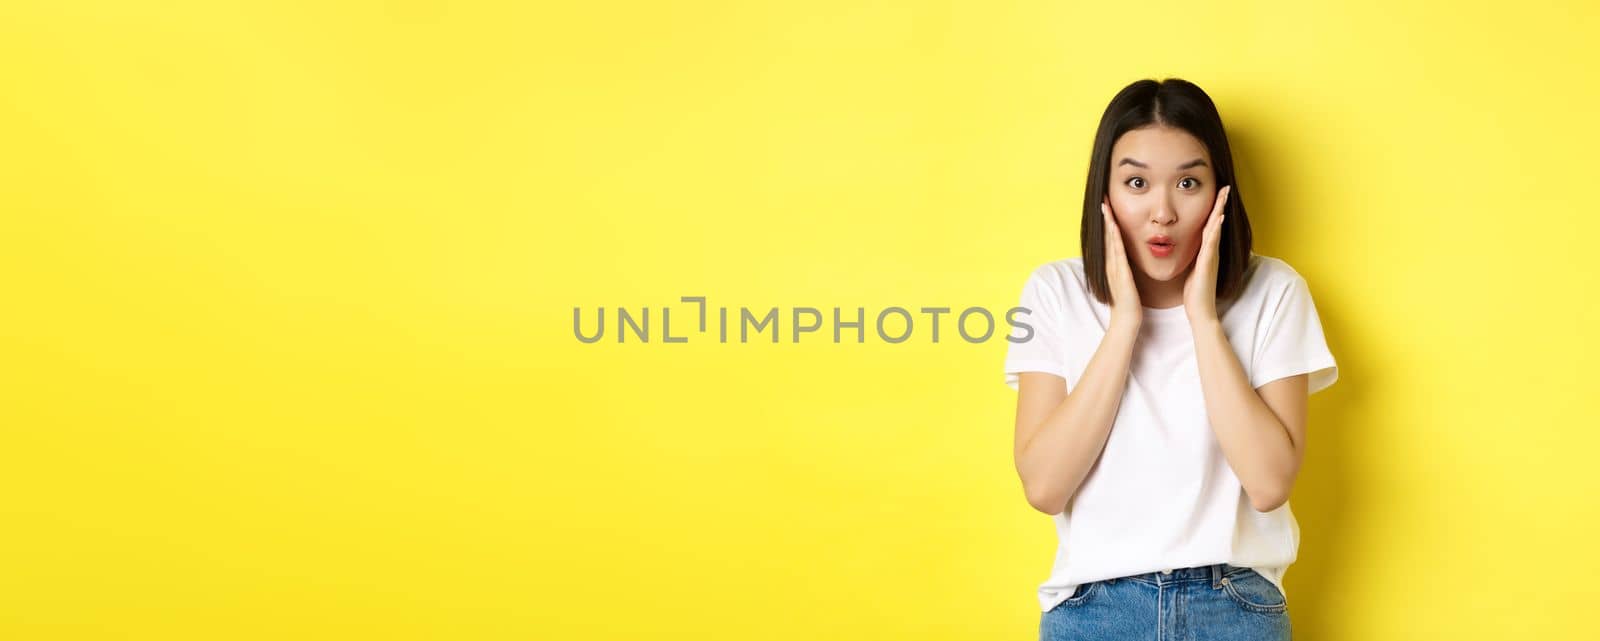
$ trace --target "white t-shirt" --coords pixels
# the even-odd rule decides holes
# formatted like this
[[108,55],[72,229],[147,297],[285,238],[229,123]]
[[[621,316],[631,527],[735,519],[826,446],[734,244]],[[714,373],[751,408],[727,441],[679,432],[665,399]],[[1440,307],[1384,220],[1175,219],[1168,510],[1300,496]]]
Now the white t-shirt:
[[[1121,404],[1101,456],[1063,513],[1053,516],[1059,540],[1053,570],[1037,593],[1044,612],[1070,597],[1078,584],[1142,573],[1221,563],[1253,568],[1283,591],[1282,576],[1296,557],[1300,530],[1287,502],[1269,513],[1255,511],[1225,457],[1207,419],[1192,331],[1182,305],[1164,309],[1145,308]],[[1253,388],[1284,377],[1309,372],[1309,392],[1316,393],[1337,380],[1337,365],[1328,347],[1305,279],[1281,259],[1253,254],[1243,294],[1229,305],[1219,302],[1218,313],[1226,335]],[[1089,293],[1081,256],[1047,263],[1033,272],[1023,288],[1019,305],[1031,311],[1016,317],[1033,328],[1013,327],[1009,345],[1005,363],[1005,383],[1017,390],[1020,371],[1047,372],[1064,378],[1071,393],[1110,325],[1110,308]]]

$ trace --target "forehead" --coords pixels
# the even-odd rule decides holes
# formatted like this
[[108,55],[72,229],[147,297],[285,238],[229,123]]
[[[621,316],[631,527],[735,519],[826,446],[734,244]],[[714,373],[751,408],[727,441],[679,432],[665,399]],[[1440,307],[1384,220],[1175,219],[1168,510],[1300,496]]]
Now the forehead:
[[[1111,161],[1113,171],[1117,170],[1122,158],[1128,157],[1148,165],[1154,170],[1168,170],[1196,158],[1205,159],[1209,165],[1211,159],[1204,145],[1193,135],[1181,129],[1167,127],[1154,126],[1127,131],[1113,145]],[[1122,165],[1123,169],[1134,170],[1138,169],[1130,165]]]

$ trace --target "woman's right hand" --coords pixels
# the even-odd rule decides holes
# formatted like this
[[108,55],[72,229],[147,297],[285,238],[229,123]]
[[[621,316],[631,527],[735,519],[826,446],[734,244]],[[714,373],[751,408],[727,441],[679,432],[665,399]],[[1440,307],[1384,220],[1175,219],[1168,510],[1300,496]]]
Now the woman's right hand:
[[1105,232],[1105,269],[1113,300],[1111,305],[1113,321],[1127,323],[1136,328],[1142,321],[1142,306],[1133,276],[1123,240],[1109,205],[1103,202],[1101,206]]

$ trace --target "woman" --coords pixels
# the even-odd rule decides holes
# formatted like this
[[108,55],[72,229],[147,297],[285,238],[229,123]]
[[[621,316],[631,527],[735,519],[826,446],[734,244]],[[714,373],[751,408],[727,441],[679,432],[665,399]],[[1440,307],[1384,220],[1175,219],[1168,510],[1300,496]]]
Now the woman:
[[1094,141],[1081,226],[1082,257],[1049,262],[1030,274],[1020,298],[1027,319],[1011,339],[1005,366],[1007,384],[1018,390],[1014,458],[1029,504],[1054,519],[1059,541],[1051,576],[1040,587],[1040,639],[1290,639],[1290,626],[1282,577],[1298,551],[1299,529],[1286,502],[1305,452],[1308,395],[1333,384],[1338,374],[1305,280],[1283,260],[1252,253],[1251,233],[1220,116],[1208,96],[1191,82],[1171,79],[1137,81],[1116,94],[1104,113]]

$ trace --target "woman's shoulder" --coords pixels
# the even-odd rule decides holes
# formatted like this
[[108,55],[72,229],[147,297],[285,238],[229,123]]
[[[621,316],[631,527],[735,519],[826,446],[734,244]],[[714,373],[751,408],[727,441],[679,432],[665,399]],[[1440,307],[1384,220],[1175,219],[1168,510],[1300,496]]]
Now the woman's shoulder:
[[1046,288],[1064,299],[1086,290],[1086,282],[1082,257],[1070,257],[1050,261],[1036,267],[1029,275],[1029,282],[1036,286]]
[[1246,282],[1241,299],[1252,298],[1269,302],[1277,300],[1298,290],[1307,290],[1308,286],[1304,277],[1287,261],[1281,258],[1252,253],[1246,272]]

